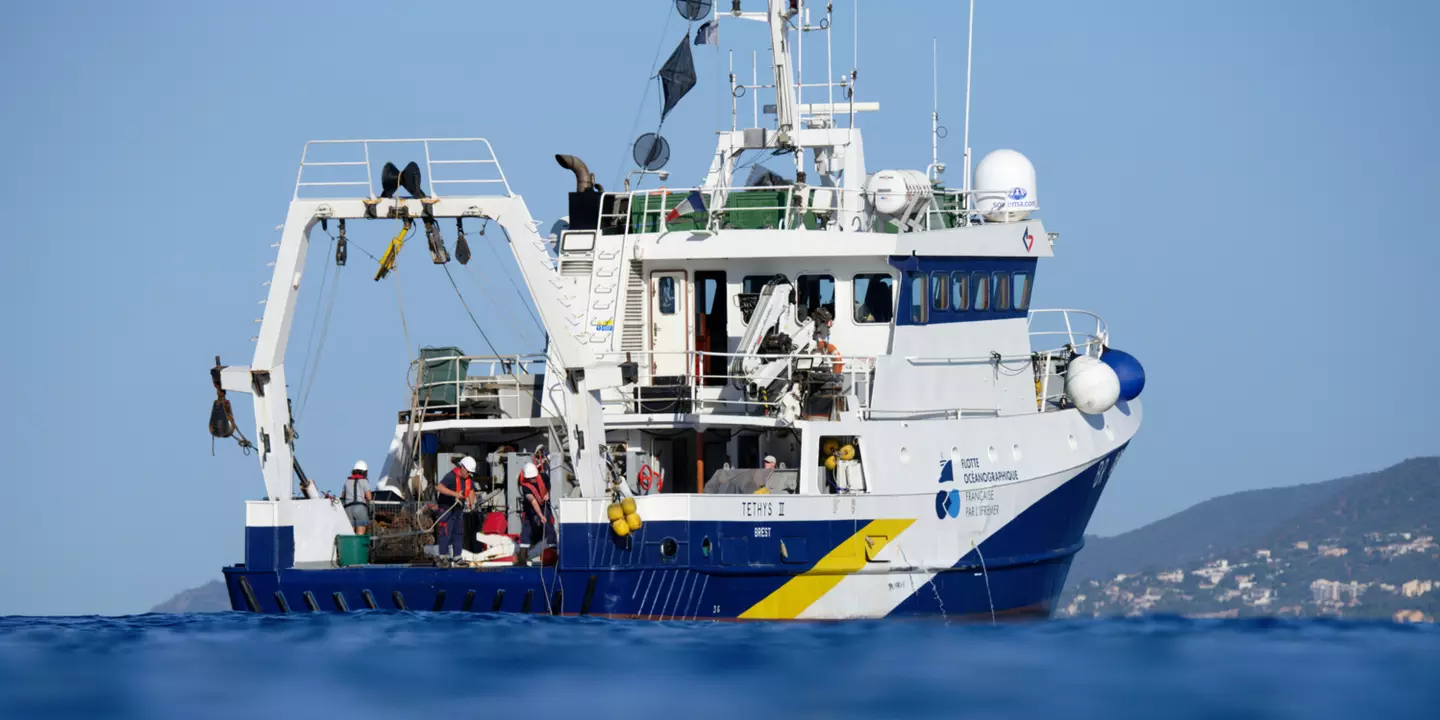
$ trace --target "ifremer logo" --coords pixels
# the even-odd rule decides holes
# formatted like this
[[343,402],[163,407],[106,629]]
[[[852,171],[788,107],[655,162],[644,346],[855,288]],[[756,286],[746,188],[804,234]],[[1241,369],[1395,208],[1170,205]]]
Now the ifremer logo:
[[[938,519],[955,518],[960,514],[961,506],[961,496],[960,491],[955,489],[947,490],[942,489],[937,492],[935,499],[935,509]],[[938,480],[941,484],[953,481],[953,474],[952,461],[946,460],[942,467]]]
[[1027,197],[1028,191],[1022,187],[1014,187],[1008,194],[1008,196],[1011,200],[1018,201],[1022,200]]

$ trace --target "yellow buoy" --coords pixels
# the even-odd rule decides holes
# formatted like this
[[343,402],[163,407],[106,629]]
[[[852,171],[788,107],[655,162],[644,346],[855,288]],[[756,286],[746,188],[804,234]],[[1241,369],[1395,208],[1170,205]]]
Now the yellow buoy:
[[856,451],[853,445],[847,444],[838,449],[837,456],[840,460],[845,461],[854,460],[856,453]]
[[821,448],[823,456],[830,456],[836,453],[840,446],[839,441],[833,438],[829,438],[824,441]]
[[623,515],[631,515],[636,513],[636,501],[631,497],[624,497],[621,502],[621,507],[623,511]]
[[638,531],[642,526],[640,515],[632,513],[626,515],[623,522],[627,524],[627,531]]
[[825,458],[824,466],[827,470],[834,471],[837,466],[837,461],[836,456],[832,455]]
[[770,488],[766,487],[761,487],[752,494],[771,494]]
[[611,522],[622,520],[626,513],[620,503],[613,503],[607,507],[607,517]]
[[624,537],[630,533],[631,529],[628,523],[623,519],[612,521],[612,529],[617,536]]

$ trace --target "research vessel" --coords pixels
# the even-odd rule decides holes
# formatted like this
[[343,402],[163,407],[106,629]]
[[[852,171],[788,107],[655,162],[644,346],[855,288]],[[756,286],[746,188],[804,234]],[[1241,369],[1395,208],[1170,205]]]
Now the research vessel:
[[[565,219],[546,229],[510,185],[491,143],[481,138],[325,141],[305,145],[249,366],[215,364],[211,431],[253,450],[264,479],[264,497],[245,503],[245,558],[223,570],[233,609],[265,613],[387,610],[539,613],[667,620],[1047,617],[1054,607],[1093,510],[1141,421],[1142,368],[1132,356],[1113,348],[1106,323],[1089,311],[1030,307],[1041,260],[1053,257],[1058,237],[1041,221],[1034,167],[1018,152],[998,149],[971,166],[968,138],[958,187],[947,186],[935,153],[924,170],[869,167],[857,116],[880,108],[856,98],[858,73],[829,74],[834,11],[797,0],[768,0],[753,9],[682,0],[675,7],[691,26],[657,76],[665,115],[696,81],[690,48],[730,22],[768,26],[771,61],[747,83],[730,73],[731,127],[720,131],[708,171],[696,186],[644,187],[662,173],[671,148],[659,132],[634,143],[635,167],[621,188],[602,188],[581,159],[557,154],[557,175],[574,182]],[[401,259],[419,271],[469,260],[471,245],[486,242],[514,261],[547,341],[536,355],[468,355],[453,338],[430,338],[405,374],[409,392],[365,510],[370,534],[357,537],[343,503],[320,492],[298,464],[285,361],[297,302],[317,227],[337,241],[323,263],[385,278]],[[465,457],[474,460],[474,493],[464,508],[464,552],[450,558],[436,549],[437,481]],[[396,238],[376,260],[348,255],[345,234],[361,222],[393,225]],[[806,36],[826,49],[824,80],[795,79]],[[543,535],[530,537],[521,515],[530,495],[544,500]],[[230,394],[251,396],[254,435],[236,429]],[[542,475],[539,494],[522,488],[527,463]]]

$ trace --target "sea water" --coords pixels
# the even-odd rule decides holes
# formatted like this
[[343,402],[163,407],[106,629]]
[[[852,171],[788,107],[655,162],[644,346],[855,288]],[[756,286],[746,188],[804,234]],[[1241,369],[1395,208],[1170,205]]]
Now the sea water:
[[1440,627],[1340,621],[1127,619],[994,625],[914,621],[827,623],[662,623],[539,616],[360,612],[349,614],[262,616],[238,613],[59,618],[0,617],[0,717],[240,718],[311,717],[321,720],[368,718],[758,718],[1042,717],[1046,718],[1213,717],[1371,718],[1440,717]]

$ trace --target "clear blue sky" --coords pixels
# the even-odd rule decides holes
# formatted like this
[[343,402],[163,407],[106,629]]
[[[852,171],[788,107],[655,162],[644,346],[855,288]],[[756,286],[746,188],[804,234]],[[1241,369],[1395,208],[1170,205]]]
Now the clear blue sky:
[[[212,459],[205,421],[213,395],[206,370],[217,353],[234,365],[249,363],[263,289],[303,142],[315,138],[486,136],[493,142],[512,184],[546,223],[561,214],[569,179],[550,155],[578,153],[609,183],[627,166],[627,143],[659,114],[648,77],[685,31],[669,1],[402,3],[19,3],[0,27],[1,206],[5,212],[3,442],[7,507],[0,534],[0,614],[136,613],[242,559],[243,501],[263,493],[256,461],[221,443]],[[1035,161],[1046,228],[1063,233],[1056,260],[1042,264],[1034,304],[1092,309],[1110,321],[1115,344],[1139,356],[1149,369],[1145,425],[1098,509],[1091,531],[1121,532],[1227,491],[1329,479],[1440,451],[1440,414],[1433,396],[1440,256],[1428,210],[1440,195],[1438,4],[1297,2],[981,2],[977,14],[972,144],[978,154],[1013,146]],[[313,394],[299,419],[301,462],[331,490],[355,458],[380,463],[404,396],[406,357],[394,283],[371,283],[372,262],[352,249]],[[861,97],[885,108],[863,119],[870,167],[924,167],[929,157],[930,37],[941,42],[942,157],[958,168],[964,83],[965,2],[869,2],[861,5]],[[667,122],[675,178],[697,182],[713,148],[712,130],[728,124],[723,55],[698,54],[699,85]],[[420,243],[403,257],[398,275],[414,343],[484,347]],[[502,351],[538,348],[538,335],[511,288],[512,262],[476,245],[477,261],[456,277]],[[294,394],[325,256],[324,236],[314,250],[289,359]],[[720,39],[743,57],[765,41],[761,29],[725,24]],[[850,4],[839,1],[836,69],[850,67]],[[378,254],[389,226],[353,231],[358,244]],[[248,398],[238,398],[242,427],[250,427]]]

